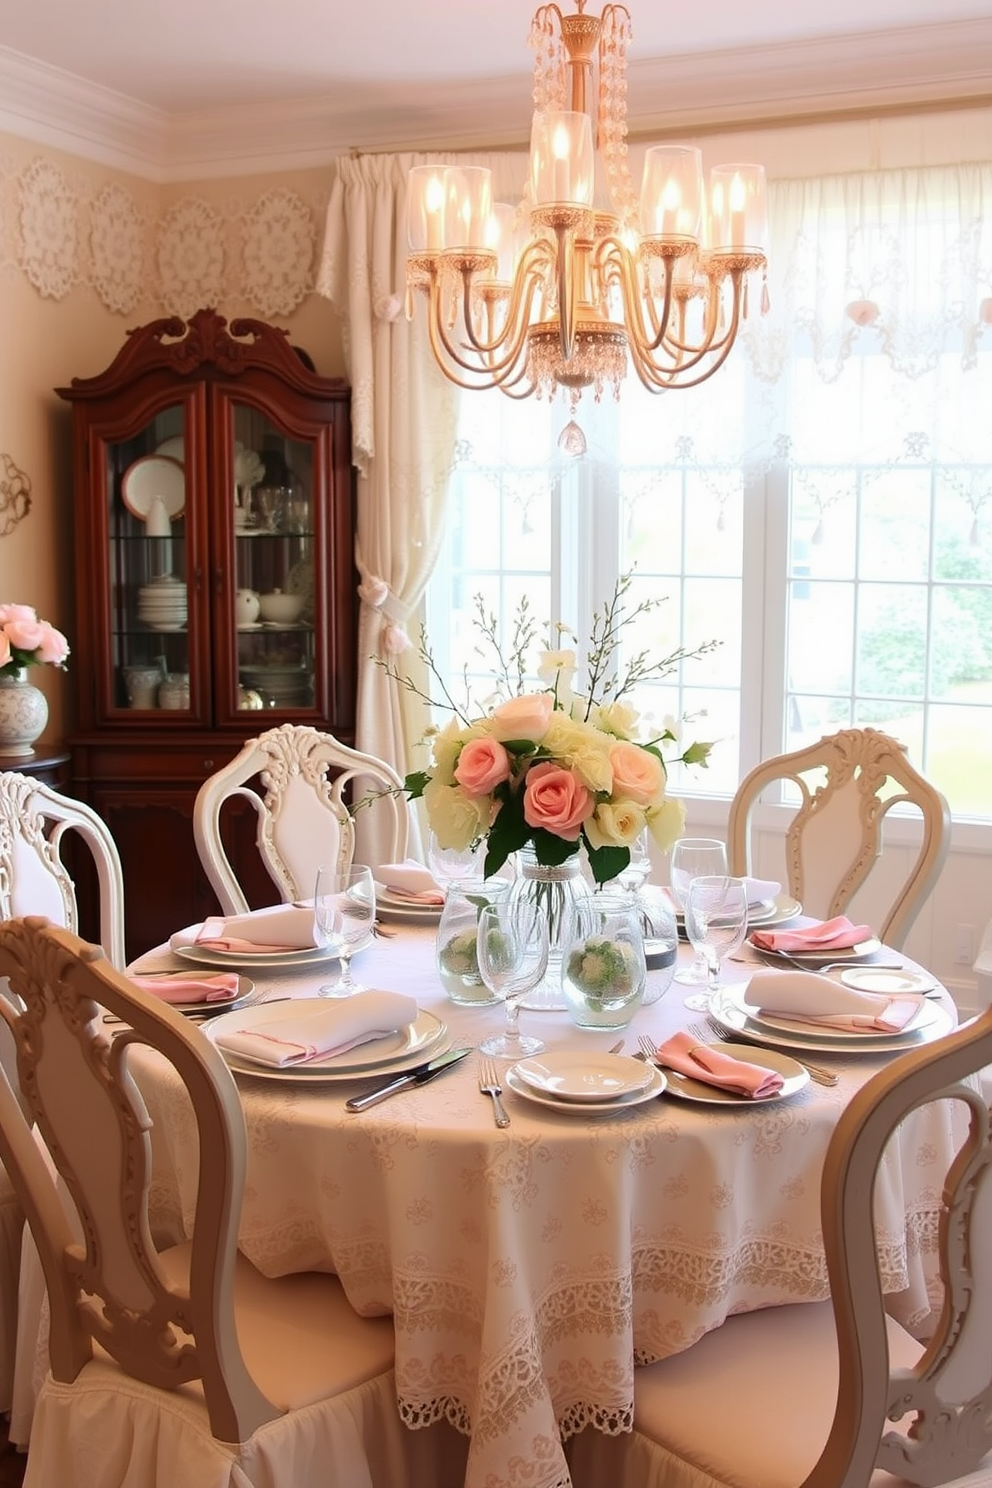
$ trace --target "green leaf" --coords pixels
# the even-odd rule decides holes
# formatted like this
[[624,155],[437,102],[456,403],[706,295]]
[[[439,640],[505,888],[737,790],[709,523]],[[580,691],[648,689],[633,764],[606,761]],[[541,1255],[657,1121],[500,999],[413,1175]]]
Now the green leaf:
[[410,800],[418,799],[422,796],[425,787],[432,777],[428,772],[421,771],[407,774],[404,781],[404,789],[408,794]]
[[529,837],[529,830],[523,816],[522,799],[519,793],[513,793],[501,786],[493,793],[503,801],[488,836],[484,875],[489,878],[500,869],[510,855],[525,845]]
[[607,846],[595,849],[589,848],[588,855],[595,882],[601,884],[613,879],[629,865],[630,855],[628,848]]
[[568,840],[542,829],[533,829],[533,840],[537,861],[544,866],[559,866],[577,851],[578,843],[576,839]]
[[713,747],[713,743],[701,742],[695,742],[686,749],[681,757],[686,765],[696,764],[708,768],[708,757]]

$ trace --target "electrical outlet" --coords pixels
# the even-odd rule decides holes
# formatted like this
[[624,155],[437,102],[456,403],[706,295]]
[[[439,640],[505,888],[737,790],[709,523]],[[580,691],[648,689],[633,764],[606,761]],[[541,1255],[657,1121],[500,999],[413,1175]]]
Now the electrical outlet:
[[975,960],[974,943],[975,931],[972,925],[960,924],[955,927],[955,941],[954,960],[956,964],[965,965],[971,965]]

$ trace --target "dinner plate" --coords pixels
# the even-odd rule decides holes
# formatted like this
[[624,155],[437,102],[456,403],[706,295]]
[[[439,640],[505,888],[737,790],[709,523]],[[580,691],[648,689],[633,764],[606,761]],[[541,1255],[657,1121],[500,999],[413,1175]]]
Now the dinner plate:
[[936,987],[934,976],[877,968],[865,967],[843,970],[840,975],[840,982],[854,990],[882,994],[895,995],[901,993],[924,993]]
[[935,1013],[933,1019],[909,1032],[891,1035],[880,1034],[865,1038],[835,1030],[831,1036],[812,1028],[809,1034],[766,1028],[752,1019],[742,1005],[743,987],[724,987],[711,1001],[709,1015],[729,1033],[746,1033],[748,1039],[767,1045],[793,1050],[801,1058],[805,1054],[822,1053],[842,1057],[899,1052],[931,1042],[951,1031],[955,1025],[953,1016],[939,1003],[931,1003]]
[[812,1025],[797,1017],[791,1017],[782,1012],[774,1013],[751,1006],[746,1000],[746,986],[727,989],[729,1000],[737,1005],[754,1026],[767,1029],[773,1033],[783,1032],[798,1037],[830,1040],[839,1045],[884,1039],[902,1039],[927,1027],[934,1020],[938,1004],[921,998],[918,1011],[902,1029],[897,1031],[867,1028],[849,1029]]
[[802,913],[802,906],[801,902],[787,895],[780,895],[773,900],[753,907],[749,906],[748,913],[748,926],[758,928],[771,927],[782,923]]
[[591,1102],[600,1104],[645,1090],[651,1082],[651,1069],[645,1063],[622,1055],[587,1053],[580,1051],[553,1051],[520,1061],[514,1067],[517,1076],[531,1088],[562,1100],[581,1103]]
[[[223,969],[232,969],[239,966],[249,966],[254,970],[281,970],[302,969],[340,959],[338,951],[320,947],[270,952],[225,951],[194,945],[172,944],[171,951],[182,959],[196,964]],[[370,933],[367,939],[356,947],[354,955],[372,943],[373,937]]]
[[121,494],[125,505],[137,517],[147,520],[154,498],[161,498],[166,512],[170,519],[183,513],[185,501],[185,467],[175,459],[158,455],[148,455],[135,460],[125,471],[122,479]]
[[[238,975],[238,990],[235,998],[226,1000],[204,1000],[188,1003],[179,1003],[171,1002],[167,1004],[175,1010],[187,1015],[215,1017],[233,1012],[244,1006],[253,993],[255,983],[247,977]],[[144,976],[162,978],[172,975],[180,977],[188,976],[188,973],[150,972],[136,972],[135,977]]]
[[518,1075],[516,1066],[510,1066],[502,1076],[505,1088],[524,1098],[558,1114],[570,1116],[595,1117],[620,1114],[663,1093],[667,1084],[666,1074],[656,1067],[644,1065],[651,1075],[649,1084],[643,1089],[604,1101],[584,1101],[564,1100],[530,1085]]
[[822,947],[808,950],[774,951],[754,944],[753,937],[748,935],[747,944],[759,955],[773,961],[781,961],[787,964],[799,962],[815,970],[818,963],[849,961],[856,963],[878,952],[881,948],[881,942],[873,937],[847,948]]
[[171,458],[181,463],[185,461],[184,436],[178,435],[163,440],[156,448],[155,455]]
[[377,913],[381,913],[384,919],[399,919],[403,918],[428,922],[435,922],[439,920],[444,905],[435,905],[421,904],[407,900],[390,892],[386,887],[376,882],[375,887]]
[[719,1041],[711,1045],[719,1052],[760,1067],[774,1070],[782,1075],[783,1083],[781,1089],[767,1096],[756,1098],[723,1089],[666,1068],[668,1094],[681,1099],[709,1105],[763,1106],[781,1101],[795,1095],[810,1082],[810,1072],[796,1060],[787,1055],[771,1049],[758,1049],[753,1046]]
[[[257,1030],[286,1017],[289,1003],[272,1001],[260,1003],[211,1020],[204,1032],[218,1047],[229,1067],[254,1076],[339,1081],[364,1078],[377,1073],[399,1073],[443,1052],[440,1046],[446,1038],[450,1044],[447,1026],[432,1013],[422,1009],[414,1022],[407,1027],[390,1032],[384,1038],[362,1044],[341,1053],[318,1058],[301,1065],[277,1067],[260,1063],[243,1054],[222,1049],[217,1039],[225,1033]],[[316,1016],[326,1012],[328,1005],[326,999],[294,999],[293,1016],[300,1017],[311,1011]]]

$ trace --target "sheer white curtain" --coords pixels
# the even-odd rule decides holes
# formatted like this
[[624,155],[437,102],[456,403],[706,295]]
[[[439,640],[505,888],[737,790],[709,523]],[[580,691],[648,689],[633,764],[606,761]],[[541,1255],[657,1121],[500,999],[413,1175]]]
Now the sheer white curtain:
[[[405,211],[409,167],[439,158],[404,154],[343,158],[335,164],[317,290],[330,300],[341,322],[352,395],[352,435],[358,494],[356,556],[360,579],[359,653],[356,743],[360,749],[386,759],[404,774],[428,719],[414,694],[398,686],[372,658],[397,661],[423,686],[414,650],[405,649],[409,628],[419,626],[420,605],[442,538],[448,481],[455,448],[458,392],[439,372],[430,351],[424,314],[408,323],[403,313],[406,248]],[[497,195],[518,198],[527,157],[509,152],[499,157],[459,156],[460,161],[493,166]],[[386,849],[378,840],[374,811],[356,818],[359,856],[374,864],[383,860]]]

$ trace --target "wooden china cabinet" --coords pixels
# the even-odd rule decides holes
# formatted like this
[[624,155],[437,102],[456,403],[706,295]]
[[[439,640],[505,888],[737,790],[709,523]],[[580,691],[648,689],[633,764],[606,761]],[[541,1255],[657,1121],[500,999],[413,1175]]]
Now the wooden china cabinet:
[[[205,308],[188,320],[165,318],[133,330],[106,372],[56,390],[72,404],[77,615],[71,669],[78,691],[78,730],[71,739],[73,791],[102,814],[117,842],[124,865],[128,953],[131,958],[217,907],[197,860],[192,831],[192,806],[201,781],[236,754],[244,740],[283,721],[311,724],[353,743],[356,682],[356,598],[348,388],[342,380],[319,377],[285,331],[252,319],[227,320]],[[229,824],[231,852],[254,903],[271,902],[276,894],[257,862],[254,814],[246,803]]]

